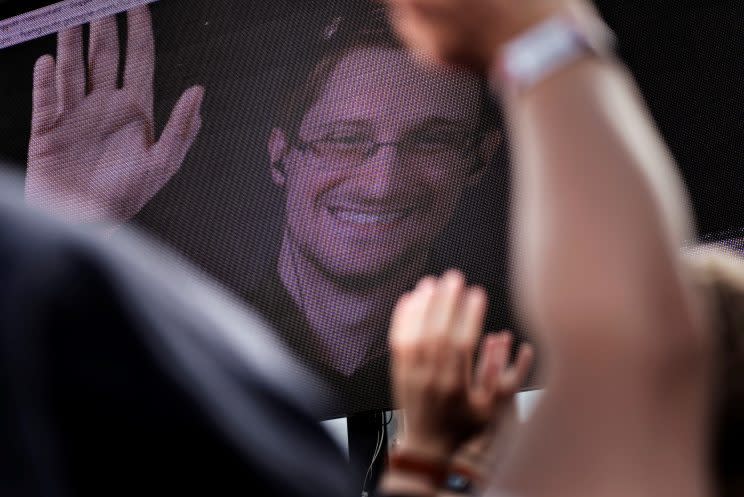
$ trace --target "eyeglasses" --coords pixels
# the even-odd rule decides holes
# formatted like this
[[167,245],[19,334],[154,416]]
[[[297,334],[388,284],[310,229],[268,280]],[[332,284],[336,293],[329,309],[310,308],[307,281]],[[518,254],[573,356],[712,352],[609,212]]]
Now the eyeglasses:
[[329,136],[313,140],[306,141],[299,139],[295,141],[295,148],[304,153],[309,153],[323,161],[326,169],[340,170],[357,168],[374,156],[384,147],[395,147],[398,158],[406,165],[456,174],[470,168],[468,159],[474,152],[481,138],[480,132],[475,135],[458,132],[449,133],[417,134],[398,141],[380,142],[361,136]]

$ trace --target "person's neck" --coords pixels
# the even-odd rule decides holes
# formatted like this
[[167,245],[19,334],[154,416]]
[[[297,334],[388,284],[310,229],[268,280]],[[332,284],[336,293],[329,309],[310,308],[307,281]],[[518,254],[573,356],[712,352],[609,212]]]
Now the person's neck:
[[384,354],[386,345],[386,337],[390,314],[399,296],[410,289],[423,272],[428,257],[425,253],[404,267],[397,268],[394,275],[389,275],[380,284],[356,288],[344,285],[326,274],[311,260],[285,235],[278,262],[278,273],[283,285],[301,310],[319,342],[324,361],[334,369],[349,376],[365,365],[368,361]]

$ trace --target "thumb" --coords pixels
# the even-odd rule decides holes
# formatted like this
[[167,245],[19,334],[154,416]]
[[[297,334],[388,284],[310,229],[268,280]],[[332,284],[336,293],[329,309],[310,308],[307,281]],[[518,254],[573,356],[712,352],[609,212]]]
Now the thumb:
[[194,86],[184,92],[176,104],[159,140],[151,149],[155,157],[155,163],[162,165],[163,171],[169,179],[180,167],[197,136],[201,128],[201,118],[200,113],[205,91],[202,86]]
[[484,339],[477,369],[475,384],[471,390],[471,402],[474,409],[479,413],[479,417],[490,417],[494,400],[497,396],[499,391],[499,376],[503,367],[503,360],[504,354],[501,352],[503,340],[502,334],[491,334]]
[[502,331],[490,338],[492,339],[488,345],[492,348],[488,357],[488,361],[485,366],[485,371],[483,381],[483,387],[490,397],[494,399],[500,395],[504,372],[508,364],[508,356],[511,344],[511,335],[509,331]]

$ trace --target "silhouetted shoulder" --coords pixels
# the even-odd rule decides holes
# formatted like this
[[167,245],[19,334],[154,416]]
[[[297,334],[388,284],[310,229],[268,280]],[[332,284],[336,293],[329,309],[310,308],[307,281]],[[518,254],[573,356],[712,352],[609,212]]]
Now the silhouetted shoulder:
[[0,457],[0,479],[4,495],[72,494],[77,495],[130,495],[147,487],[147,493],[218,495],[244,490],[254,495],[349,495],[345,459],[310,413],[297,378],[306,377],[272,338],[262,320],[233,302],[229,296],[165,250],[126,234],[110,242],[102,241],[87,229],[63,226],[27,211],[9,195],[0,200],[0,360],[4,373],[0,381],[0,437],[8,462]]

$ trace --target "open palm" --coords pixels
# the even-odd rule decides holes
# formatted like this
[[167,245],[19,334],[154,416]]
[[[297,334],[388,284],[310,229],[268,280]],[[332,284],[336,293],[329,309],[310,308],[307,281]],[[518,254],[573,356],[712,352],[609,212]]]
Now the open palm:
[[82,222],[112,221],[121,222],[130,219],[163,187],[181,166],[201,127],[200,110],[204,90],[197,86],[185,91],[175,106],[159,140],[155,141],[153,116],[154,42],[149,8],[144,6],[128,12],[128,37],[126,62],[122,87],[118,86],[119,62],[119,43],[115,17],[111,17],[91,23],[87,83],[83,57],[82,27],[73,28],[58,34],[57,60],[47,55],[37,61],[34,72],[33,114],[25,197],[28,202],[71,221]]

